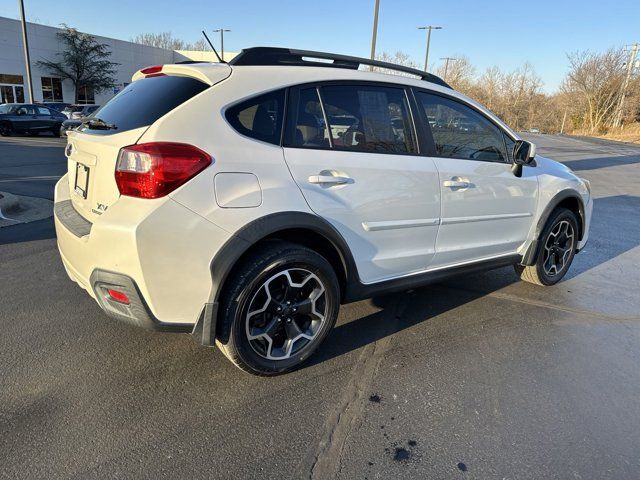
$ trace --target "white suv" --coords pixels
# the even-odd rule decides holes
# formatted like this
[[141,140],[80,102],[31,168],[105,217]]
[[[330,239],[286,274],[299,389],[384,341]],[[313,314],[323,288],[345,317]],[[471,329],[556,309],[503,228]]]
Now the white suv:
[[[67,138],[68,173],[55,186],[55,221],[59,249],[68,275],[94,297],[105,312],[130,323],[155,330],[192,333],[204,346],[218,344],[230,360],[250,373],[272,375],[293,369],[316,350],[334,325],[340,304],[395,290],[404,290],[454,275],[509,265],[525,280],[546,286],[558,283],[587,239],[592,207],[589,183],[558,163],[535,155],[535,146],[521,139],[490,111],[451,88],[438,77],[414,69],[340,55],[275,48],[246,49],[229,64],[193,63],[148,67],[134,74],[133,82]],[[404,76],[358,70],[364,65],[400,71]]]

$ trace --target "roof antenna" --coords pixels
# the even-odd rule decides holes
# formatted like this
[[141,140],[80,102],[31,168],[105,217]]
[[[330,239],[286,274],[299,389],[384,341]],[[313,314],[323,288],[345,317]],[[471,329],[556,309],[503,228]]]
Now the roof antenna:
[[218,53],[207,35],[203,29],[202,33],[204,36],[206,40],[211,47],[219,62],[220,63],[227,63],[222,59]]

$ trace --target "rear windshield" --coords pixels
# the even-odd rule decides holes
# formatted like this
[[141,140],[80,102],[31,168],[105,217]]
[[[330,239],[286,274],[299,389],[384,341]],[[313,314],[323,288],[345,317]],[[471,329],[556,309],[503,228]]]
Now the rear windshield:
[[83,128],[84,133],[100,134],[105,135],[114,134],[150,125],[158,119],[181,104],[208,88],[207,84],[189,77],[171,76],[160,76],[146,78],[133,82],[124,88],[121,92],[108,102],[93,115],[108,124],[115,125],[116,129],[95,129]]

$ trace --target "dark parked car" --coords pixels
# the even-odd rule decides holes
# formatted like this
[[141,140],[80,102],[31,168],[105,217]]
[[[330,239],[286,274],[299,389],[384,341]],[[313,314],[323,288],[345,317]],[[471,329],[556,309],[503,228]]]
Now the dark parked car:
[[80,119],[68,119],[64,121],[63,122],[61,127],[60,136],[65,136],[67,132],[67,131],[75,129],[81,125],[86,119],[87,118],[82,118]]
[[13,103],[0,105],[0,135],[7,136],[15,132],[26,133],[32,135],[36,135],[42,132],[51,132],[55,136],[60,136],[60,129],[62,122],[66,119],[65,115],[58,111],[41,105],[27,104],[17,104]]
[[98,105],[94,105],[74,104],[66,107],[63,112],[69,119],[80,118],[86,117],[98,110],[101,107]]
[[40,102],[42,103],[38,103],[38,105],[43,106],[54,109],[62,113],[64,109],[71,105],[70,103],[62,102]]

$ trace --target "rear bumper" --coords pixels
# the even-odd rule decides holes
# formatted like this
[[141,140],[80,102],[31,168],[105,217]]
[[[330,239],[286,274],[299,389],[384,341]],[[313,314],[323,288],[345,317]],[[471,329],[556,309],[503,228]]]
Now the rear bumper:
[[[63,264],[70,278],[90,294],[107,314],[132,325],[156,331],[187,332],[192,330],[209,304],[212,287],[211,261],[220,247],[229,237],[228,233],[169,198],[150,201],[123,197],[109,207],[107,211],[93,223],[88,222],[75,209],[70,198],[67,175],[55,187],[54,219],[58,246]],[[128,295],[129,305],[117,304],[105,294],[105,286],[112,286]]]

